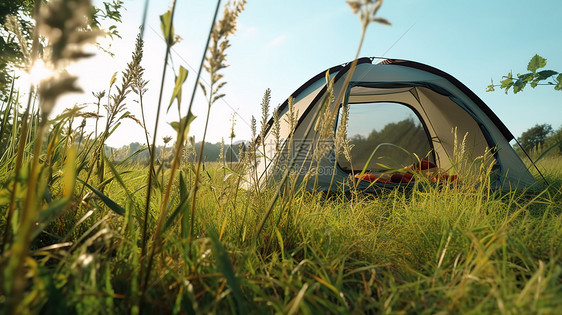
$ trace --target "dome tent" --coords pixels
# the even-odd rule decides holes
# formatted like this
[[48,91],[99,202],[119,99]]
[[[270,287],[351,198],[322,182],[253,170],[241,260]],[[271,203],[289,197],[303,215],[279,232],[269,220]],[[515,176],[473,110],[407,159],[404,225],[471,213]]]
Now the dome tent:
[[[343,88],[352,63],[333,67],[315,76],[299,88],[277,109],[279,118],[279,133],[274,132],[273,119],[269,121],[264,138],[255,140],[259,151],[256,168],[252,171],[263,185],[267,179],[280,178],[287,168],[297,175],[298,182],[305,180],[306,188],[327,191],[338,191],[338,185],[364,169],[378,176],[388,170],[402,168],[423,160],[440,170],[447,170],[454,167],[458,136],[462,140],[467,159],[475,159],[490,151],[494,156],[492,187],[504,189],[525,188],[535,184],[535,180],[509,143],[515,137],[483,101],[457,79],[442,71],[424,64],[404,60],[386,59],[374,64],[375,58],[360,58],[347,86]],[[348,141],[354,145],[347,159],[334,152],[333,141],[323,139],[318,126],[322,123],[333,123],[333,131],[337,129],[342,117],[342,104],[345,105],[348,122]],[[404,184],[376,180],[372,183],[360,181],[357,189],[375,189],[380,186],[391,187]],[[338,116],[328,121],[325,116],[318,115],[324,108],[324,103]],[[325,103],[330,83],[333,84],[333,96]],[[283,139],[282,146],[277,145],[276,137]],[[294,118],[293,129],[289,122],[291,113]],[[293,110],[290,114],[289,99],[292,99]],[[310,178],[311,168],[316,174]],[[318,156],[315,151],[323,151]]]

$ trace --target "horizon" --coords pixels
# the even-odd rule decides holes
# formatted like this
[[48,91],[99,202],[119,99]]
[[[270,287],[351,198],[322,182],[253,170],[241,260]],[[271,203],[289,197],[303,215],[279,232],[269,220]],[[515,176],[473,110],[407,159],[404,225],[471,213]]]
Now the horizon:
[[[440,0],[422,4],[416,1],[396,2],[385,1],[378,15],[391,21],[392,26],[370,24],[360,56],[379,56],[417,61],[437,68],[457,78],[485,102],[516,137],[534,125],[547,123],[557,130],[562,124],[562,115],[552,115],[560,110],[560,94],[549,86],[527,87],[522,93],[484,92],[492,78],[496,84],[511,70],[516,73],[525,71],[531,57],[537,53],[548,60],[547,69],[562,70],[562,58],[555,59],[562,50],[562,42],[553,40],[558,22],[558,13],[562,12],[562,2],[544,0],[532,5],[522,1],[504,1],[489,3],[481,0],[470,6]],[[335,65],[351,61],[355,53],[360,34],[360,22],[344,1],[303,1],[291,0],[283,3],[249,2],[239,18],[237,33],[230,37],[231,46],[227,51],[227,62],[230,66],[221,72],[228,83],[222,91],[227,95],[211,109],[211,121],[214,127],[209,130],[207,141],[216,143],[228,138],[231,124],[230,117],[236,112],[235,141],[251,139],[249,123],[251,116],[261,117],[260,101],[266,88],[272,88],[270,108],[274,108],[311,77]],[[105,89],[113,73],[124,69],[134,48],[134,41],[141,23],[143,4],[129,0],[124,0],[123,22],[117,26],[123,39],[99,39],[103,46],[110,42],[115,58],[98,51],[96,57],[69,67],[70,72],[82,73],[78,83],[85,93],[66,96],[57,104],[56,113],[76,104],[86,104],[94,100],[90,93]],[[163,101],[168,102],[173,87],[174,73],[181,65],[190,71],[182,95],[185,104],[189,99],[210,24],[215,2],[193,1],[178,1],[174,23],[175,33],[184,39],[172,48],[171,57],[173,66],[169,66],[165,83]],[[154,83],[160,81],[165,47],[159,28],[159,16],[168,9],[168,2],[150,2],[144,35],[145,49],[142,65],[146,68],[145,79],[150,81],[147,96],[147,116],[154,117],[158,90]],[[132,122],[126,122],[108,140],[108,144],[117,147],[127,142],[144,142],[139,127]],[[201,135],[205,118],[206,104],[198,90],[193,112],[198,118],[192,123],[190,135]],[[158,145],[164,136],[175,136],[175,132],[168,124],[177,119],[177,112],[172,109],[168,115],[163,109],[158,136]],[[129,110],[138,117],[140,110],[131,98],[128,102]],[[204,84],[209,76],[204,72],[201,77]],[[518,27],[516,21],[525,21],[524,27]],[[152,131],[154,122],[149,122],[148,129]],[[100,63],[106,71],[100,71]],[[90,121],[87,128],[93,127]]]

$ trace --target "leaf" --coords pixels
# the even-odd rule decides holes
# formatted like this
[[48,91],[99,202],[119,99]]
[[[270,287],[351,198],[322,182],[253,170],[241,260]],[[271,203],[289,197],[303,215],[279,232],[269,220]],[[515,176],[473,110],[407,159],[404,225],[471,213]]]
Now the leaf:
[[555,75],[559,73],[558,72],[551,70],[545,70],[535,73],[535,75],[534,79],[531,83],[531,85],[534,89],[539,83],[539,82],[547,79],[550,77]]
[[187,191],[188,193],[187,183],[186,185],[185,175],[183,171],[180,171],[179,177],[180,199],[182,201],[187,200],[188,196]]
[[[177,207],[173,210],[171,214],[167,219],[164,225],[164,230],[168,230],[169,229],[173,226],[175,218],[181,213],[184,213],[183,219],[187,219],[190,217],[185,214],[188,212],[188,208],[189,204],[187,201],[188,199],[187,198],[181,200]],[[188,225],[183,225],[186,226]],[[186,232],[187,234],[187,229]]]
[[224,94],[220,94],[215,96],[214,95],[212,102],[213,103],[214,103],[221,98],[222,98],[226,95]]
[[207,92],[205,86],[200,82],[199,81],[199,85],[202,90],[202,91],[205,97],[207,94]]
[[538,84],[540,80],[537,78],[530,83],[530,84],[532,88],[535,88]]
[[108,137],[111,136],[115,131],[121,124],[120,120],[114,127],[113,125],[113,127],[108,134],[107,138]]
[[562,90],[562,74],[559,74],[556,79],[557,83],[557,85],[553,88],[556,90]]
[[513,91],[515,94],[523,90],[527,83],[523,80],[519,79],[513,84]]
[[513,82],[514,83],[510,73],[508,77],[507,77],[503,80],[500,81],[501,85],[500,86],[501,89],[505,89],[506,93],[508,92],[509,88],[511,88],[513,86]]
[[527,73],[522,75],[518,74],[518,80],[523,80],[521,81],[527,82],[531,81],[535,76],[535,73]]
[[355,14],[359,11],[359,10],[361,7],[361,3],[357,0],[349,0],[345,2],[350,6],[350,7],[354,15]]
[[[164,226],[164,230],[168,230],[173,224],[175,219],[180,213],[184,213],[182,220],[189,218],[189,216],[186,216],[188,203],[187,202],[191,194],[191,190],[188,190],[185,178],[185,175],[183,171],[180,171],[179,177],[180,195],[180,203],[167,219]],[[182,228],[187,227],[187,224],[182,224]],[[187,233],[187,230],[181,232],[183,233]]]
[[[108,158],[104,155],[103,154],[103,158],[106,163],[109,167],[111,171],[114,175],[114,177],[125,191],[126,194],[131,204],[135,204],[135,202],[133,198],[132,199],[132,194],[130,193],[121,176],[121,175],[116,169],[114,164],[110,162]],[[131,171],[126,171],[122,173],[125,174]]]
[[77,177],[77,181],[81,183],[87,187],[99,197],[102,201],[107,206],[113,211],[118,214],[122,216],[125,214],[125,209],[120,206],[104,194],[95,188],[78,178]]
[[161,24],[161,29],[164,36],[165,42],[166,42],[168,46],[172,46],[175,44],[175,40],[174,29],[172,23],[172,15],[171,10],[168,10],[167,12],[160,16]]
[[76,156],[77,152],[76,147],[72,146],[69,150],[66,160],[64,168],[64,175],[63,180],[64,184],[63,189],[63,195],[66,199],[73,195],[76,180]]
[[491,92],[495,91],[493,79],[491,79],[491,84],[489,85],[488,86],[486,90],[486,92]]
[[221,243],[218,238],[217,233],[213,228],[209,228],[211,241],[212,241],[214,253],[218,270],[221,272],[226,279],[227,283],[231,289],[237,305],[238,307],[238,312],[242,314],[247,314],[248,312],[243,301],[243,296],[239,282],[236,276],[231,262],[227,252]]
[[387,19],[380,17],[376,17],[378,18],[373,18],[372,21],[375,22],[385,25],[391,26],[392,25]]
[[230,174],[226,174],[223,179],[223,182],[226,182],[230,176],[231,178],[231,176],[236,174],[233,173],[228,173]]
[[538,78],[539,80],[543,80],[548,79],[548,78],[557,74],[559,73],[557,71],[549,70],[543,70],[536,73],[538,74]]
[[117,72],[115,72],[112,76],[110,80],[110,87],[111,87],[115,84],[116,80]]
[[536,54],[530,61],[528,65],[527,69],[532,72],[535,73],[537,69],[541,68],[545,66],[546,66],[546,59]]
[[183,138],[185,139],[189,131],[189,127],[191,123],[196,117],[190,111],[187,116],[185,116],[178,122],[171,122],[170,124],[172,128],[174,128],[178,134],[178,136],[183,128]]
[[179,74],[176,78],[175,86],[167,109],[168,112],[170,108],[173,103],[174,99],[177,99],[178,105],[181,104],[182,88],[183,85],[187,78],[188,74],[188,70],[186,69],[182,66],[181,67],[180,65]]
[[64,197],[62,198],[51,203],[50,203],[48,208],[44,210],[41,211],[38,218],[38,222],[44,222],[49,219],[54,218],[58,213],[64,209],[70,200],[70,198]]

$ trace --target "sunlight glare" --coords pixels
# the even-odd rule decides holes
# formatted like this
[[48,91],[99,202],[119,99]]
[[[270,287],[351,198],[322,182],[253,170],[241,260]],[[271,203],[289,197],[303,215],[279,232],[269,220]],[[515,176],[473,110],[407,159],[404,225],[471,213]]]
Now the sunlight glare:
[[52,71],[46,67],[45,63],[40,59],[39,59],[35,61],[35,62],[29,73],[30,80],[32,85],[37,85],[43,80],[53,75],[53,71]]

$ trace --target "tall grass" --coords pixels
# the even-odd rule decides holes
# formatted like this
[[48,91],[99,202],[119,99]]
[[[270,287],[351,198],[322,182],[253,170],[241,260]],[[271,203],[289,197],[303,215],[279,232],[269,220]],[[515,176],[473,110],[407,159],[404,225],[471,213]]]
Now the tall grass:
[[[93,94],[99,108],[106,108],[104,129],[88,134],[71,132],[74,119],[101,120],[99,114],[76,107],[50,120],[43,98],[31,92],[26,112],[19,114],[17,93],[1,106],[2,141],[7,144],[0,156],[0,199],[2,243],[2,286],[0,304],[3,313],[250,313],[508,313],[557,313],[562,311],[562,189],[562,157],[554,156],[540,160],[552,185],[537,194],[495,191],[490,188],[491,167],[485,157],[478,161],[466,160],[459,142],[456,171],[465,181],[452,184],[428,185],[378,194],[325,194],[307,191],[287,172],[277,186],[260,186],[252,169],[261,157],[256,141],[238,163],[204,163],[201,148],[195,163],[185,158],[192,150],[187,137],[192,103],[185,109],[175,97],[178,110],[177,134],[172,165],[158,164],[155,146],[157,129],[147,143],[151,158],[149,167],[129,160],[113,161],[105,153],[104,142],[128,115],[124,100],[133,96],[141,99],[145,89],[152,88],[142,79],[142,35],[138,38],[133,56],[117,85],[117,75],[110,79],[109,91]],[[212,87],[202,87],[208,100],[207,122],[212,121],[211,108],[224,83],[219,72],[225,65],[225,43],[244,2],[227,4],[222,18],[213,24],[202,64],[212,78]],[[173,44],[173,9],[162,17],[167,52]],[[267,122],[269,90],[262,99],[263,113],[261,131]],[[176,97],[184,82],[179,75],[173,90]],[[294,126],[294,108],[289,101],[289,125]],[[315,116],[331,117],[327,104]],[[339,141],[342,155],[347,151],[345,141]],[[374,20],[379,1],[374,11],[364,16]],[[140,126],[148,137],[144,115]],[[273,132],[281,118],[274,117]],[[345,130],[339,130],[340,140],[345,139]],[[254,126],[254,137],[258,138],[258,126]],[[68,3],[52,1],[49,5]],[[360,6],[364,2],[349,1]]]

